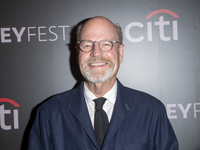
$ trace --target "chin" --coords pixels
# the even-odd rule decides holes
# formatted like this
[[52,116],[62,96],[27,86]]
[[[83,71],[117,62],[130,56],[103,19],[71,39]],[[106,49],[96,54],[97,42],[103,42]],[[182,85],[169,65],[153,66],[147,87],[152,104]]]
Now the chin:
[[92,83],[103,83],[110,79],[110,77],[108,78],[87,78],[88,81]]
[[113,69],[114,68],[110,68],[110,69],[103,73],[94,73],[93,71],[93,73],[89,71],[83,70],[84,75],[87,80],[92,83],[103,83],[110,79],[112,77]]

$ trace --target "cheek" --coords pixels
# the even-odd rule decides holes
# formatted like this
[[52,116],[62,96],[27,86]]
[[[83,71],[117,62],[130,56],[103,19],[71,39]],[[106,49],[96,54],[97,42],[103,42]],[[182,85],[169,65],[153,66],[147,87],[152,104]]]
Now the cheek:
[[87,53],[84,53],[80,52],[79,57],[79,65],[83,64],[85,61],[86,59],[87,61],[88,55],[87,57]]
[[113,52],[109,54],[109,58],[116,66],[118,64],[120,60],[118,51],[113,51]]

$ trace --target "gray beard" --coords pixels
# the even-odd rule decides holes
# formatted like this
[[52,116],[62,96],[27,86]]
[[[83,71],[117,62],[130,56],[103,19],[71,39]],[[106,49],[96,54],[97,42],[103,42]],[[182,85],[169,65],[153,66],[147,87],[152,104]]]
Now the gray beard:
[[106,81],[111,78],[114,67],[115,66],[112,66],[107,70],[103,72],[102,70],[102,72],[98,72],[98,69],[97,71],[95,70],[90,71],[86,69],[86,67],[81,66],[85,77],[89,82],[94,83],[102,83]]

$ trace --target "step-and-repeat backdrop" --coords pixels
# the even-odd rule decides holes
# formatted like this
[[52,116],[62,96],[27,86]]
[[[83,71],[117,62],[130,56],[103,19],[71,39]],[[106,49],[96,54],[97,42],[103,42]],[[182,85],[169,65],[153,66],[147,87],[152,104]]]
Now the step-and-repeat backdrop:
[[200,0],[96,0],[53,0],[19,1],[9,0],[1,2],[0,9],[0,150],[26,150],[27,142],[31,126],[33,122],[38,105],[57,93],[69,90],[76,86],[80,82],[80,77],[76,62],[74,59],[75,53],[74,45],[75,39],[75,32],[74,27],[81,21],[87,18],[95,16],[105,16],[115,23],[119,23],[123,30],[125,49],[124,60],[118,74],[118,79],[126,86],[149,93],[162,101],[166,107],[167,114],[172,124],[178,139],[181,150],[200,150],[200,8]]

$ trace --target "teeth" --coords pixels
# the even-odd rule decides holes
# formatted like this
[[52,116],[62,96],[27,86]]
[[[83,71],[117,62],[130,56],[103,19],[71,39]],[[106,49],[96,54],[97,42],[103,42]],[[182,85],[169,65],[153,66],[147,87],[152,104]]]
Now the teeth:
[[106,63],[94,63],[89,65],[93,66],[97,66],[106,65]]

